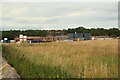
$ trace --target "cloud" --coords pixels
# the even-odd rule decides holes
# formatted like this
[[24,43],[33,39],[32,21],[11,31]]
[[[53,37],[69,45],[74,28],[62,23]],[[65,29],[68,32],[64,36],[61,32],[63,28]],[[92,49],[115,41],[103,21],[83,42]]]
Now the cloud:
[[[82,25],[89,26],[98,27],[101,25],[106,28],[110,26],[114,27],[118,27],[117,24],[117,15],[118,13],[117,8],[118,4],[113,2],[109,3],[99,2],[100,3],[91,2],[81,3],[83,2],[73,3],[62,2],[54,3],[55,2],[47,3],[42,2],[40,3],[6,3],[2,4],[2,16],[3,26],[7,28],[4,29],[12,29],[16,27],[17,29],[18,27],[21,29],[28,29],[33,27],[33,29],[55,29],[53,28],[60,29],[67,28],[71,25],[72,26]],[[26,25],[28,26],[30,27],[26,27]],[[41,27],[39,26],[42,25]],[[15,27],[10,27],[13,26]]]

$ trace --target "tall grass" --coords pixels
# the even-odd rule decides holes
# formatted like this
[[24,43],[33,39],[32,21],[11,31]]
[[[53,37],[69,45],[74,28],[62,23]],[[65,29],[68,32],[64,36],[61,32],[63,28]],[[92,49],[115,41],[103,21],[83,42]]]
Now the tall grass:
[[20,44],[3,44],[3,55],[14,68],[15,68],[22,78],[65,78],[117,78],[118,76],[118,41],[116,40],[105,40],[101,41],[89,41],[71,42],[65,42],[55,43],[57,42],[34,44],[26,44],[28,43]]

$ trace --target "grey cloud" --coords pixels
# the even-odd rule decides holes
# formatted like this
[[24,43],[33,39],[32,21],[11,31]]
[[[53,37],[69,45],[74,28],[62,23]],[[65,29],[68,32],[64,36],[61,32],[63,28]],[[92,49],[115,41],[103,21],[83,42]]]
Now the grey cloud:
[[8,17],[2,17],[2,20],[5,21],[14,20],[12,18]]
[[[3,21],[12,21],[18,24],[28,24],[30,25],[35,24],[39,25],[44,24],[52,24],[49,26],[56,24],[61,24],[64,26],[61,28],[66,28],[65,24],[78,24],[83,25],[83,24],[87,26],[89,24],[93,24],[91,25],[96,26],[97,23],[99,27],[100,23],[102,25],[108,26],[113,25],[111,26],[116,27],[117,15],[118,14],[117,7],[117,3],[104,3],[96,2],[98,3],[93,2],[81,3],[82,2],[74,3],[56,3],[52,2],[54,3],[20,3],[12,4],[14,3],[5,4],[3,5],[4,9],[4,12],[7,13],[9,11],[11,13],[11,17],[9,13],[7,17],[7,14],[3,14]],[[73,13],[77,13],[83,14],[82,16],[78,15],[72,16],[73,15],[69,15]],[[45,20],[38,20],[42,18]],[[51,27],[55,28],[54,26]],[[18,10],[18,14],[17,12]],[[9,25],[8,23],[7,25]],[[23,28],[22,26],[21,28]],[[111,23],[112,22],[114,23]]]

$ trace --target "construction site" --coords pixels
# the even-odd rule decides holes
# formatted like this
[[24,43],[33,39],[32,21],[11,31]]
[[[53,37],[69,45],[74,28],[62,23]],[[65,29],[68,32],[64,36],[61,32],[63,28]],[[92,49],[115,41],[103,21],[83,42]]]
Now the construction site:
[[29,36],[21,34],[17,37],[14,38],[14,40],[9,40],[8,38],[4,38],[4,40],[1,40],[1,43],[21,43],[25,42],[29,43],[33,43],[48,42],[63,41],[74,41],[87,40],[91,40],[92,38],[91,34],[89,33],[75,33],[77,32],[73,33],[69,33],[68,35],[63,35],[62,33],[54,32],[55,33],[51,32],[50,31],[49,35],[45,36],[46,37],[36,36]]

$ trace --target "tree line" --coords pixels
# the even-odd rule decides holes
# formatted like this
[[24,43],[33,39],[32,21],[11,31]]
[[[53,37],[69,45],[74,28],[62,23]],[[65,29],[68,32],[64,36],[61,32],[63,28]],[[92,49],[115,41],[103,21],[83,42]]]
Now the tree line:
[[[87,29],[83,27],[79,27],[75,28],[71,28],[60,30],[52,30],[56,32],[58,31],[62,31],[63,34],[66,35],[69,33],[76,33],[74,32],[81,33],[91,33],[92,36],[105,36],[116,37],[120,36],[120,30],[117,28],[103,29],[105,28],[95,28]],[[2,35],[1,39],[2,39],[6,37],[9,39],[14,39],[14,38],[19,36],[19,34],[21,34],[29,36],[44,36],[42,37],[49,35],[48,31],[51,31],[49,30],[8,30],[6,31],[0,31],[0,33],[2,33],[1,37]]]
[[75,33],[73,32],[82,33],[91,33],[92,36],[105,36],[116,37],[120,36],[120,30],[117,28],[103,29],[105,28],[98,28],[94,29],[96,28],[87,29],[83,27],[77,27],[79,28],[74,28],[70,29],[70,28],[67,30],[65,30],[67,34],[68,33]]
[[2,31],[2,37],[0,38],[4,39],[6,37],[11,40],[15,38],[16,37],[17,37],[21,34],[29,36],[46,36],[47,35],[47,31],[45,30],[23,30],[25,31],[19,30],[10,30],[8,31]]

